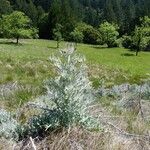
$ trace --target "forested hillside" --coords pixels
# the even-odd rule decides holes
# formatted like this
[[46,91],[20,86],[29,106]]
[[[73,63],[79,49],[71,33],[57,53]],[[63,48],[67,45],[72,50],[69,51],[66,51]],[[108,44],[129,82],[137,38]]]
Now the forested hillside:
[[0,15],[11,12],[14,10],[18,10],[23,11],[26,15],[30,17],[35,27],[39,28],[39,34],[40,38],[48,38],[53,39],[53,32],[52,34],[53,29],[57,23],[62,24],[63,28],[64,38],[68,41],[68,35],[74,28],[78,22],[84,22],[93,26],[97,27],[104,21],[112,22],[118,24],[120,28],[119,27],[120,36],[126,33],[129,34],[134,30],[135,26],[139,24],[139,18],[145,16],[150,16],[150,0],[1,0],[0,5]]

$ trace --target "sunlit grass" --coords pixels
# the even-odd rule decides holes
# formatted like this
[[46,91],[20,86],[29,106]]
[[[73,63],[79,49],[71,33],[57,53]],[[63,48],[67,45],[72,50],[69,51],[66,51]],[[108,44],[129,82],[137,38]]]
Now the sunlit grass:
[[[0,85],[3,84],[12,83],[17,81],[20,84],[24,86],[31,86],[36,89],[37,87],[42,89],[44,80],[51,77],[55,75],[52,64],[50,63],[49,58],[53,53],[57,53],[57,44],[55,41],[45,40],[21,40],[18,46],[10,41],[12,40],[0,39]],[[87,64],[89,69],[89,76],[92,82],[94,87],[99,87],[102,81],[105,80],[106,85],[109,86],[116,84],[120,84],[125,82],[136,83],[140,83],[142,79],[147,78],[147,74],[150,74],[150,53],[146,52],[140,52],[138,57],[135,56],[135,53],[123,48],[111,48],[109,49],[105,47],[96,46],[83,44],[79,44],[77,50],[81,54],[85,55]],[[61,42],[61,48],[66,47],[66,42]],[[25,97],[25,99],[32,96],[30,95]]]
[[[0,50],[0,83],[5,83],[11,81],[20,81],[30,83],[35,83],[43,80],[47,77],[52,75],[52,67],[49,62],[49,57],[52,53],[57,52],[56,45],[56,41],[42,40],[21,40],[21,44],[18,45],[10,43],[3,43],[7,41],[1,39]],[[127,81],[135,80],[137,83],[141,78],[145,78],[150,72],[150,53],[146,52],[140,52],[139,56],[135,57],[135,53],[123,48],[110,48],[110,49],[103,47],[88,45],[80,44],[78,47],[78,51],[86,56],[88,65],[93,72],[100,73],[104,70],[108,74],[115,75],[111,72],[119,72],[123,72],[126,76],[130,76]],[[120,77],[117,76],[118,80],[123,80],[120,82],[125,82],[125,79],[121,73],[120,73]],[[98,70],[93,70],[101,67],[101,72],[98,72]],[[66,42],[62,42],[62,46],[63,48]],[[117,79],[114,80],[117,82]]]
[[109,48],[96,47],[89,45],[81,45],[80,48],[80,52],[86,55],[87,59],[90,64],[98,64],[105,65],[111,68],[118,68],[123,70],[126,71],[131,74],[144,76],[145,75],[149,73],[150,73],[150,53],[148,52],[141,52],[140,51],[139,56],[135,56],[135,52],[133,52],[123,48]]

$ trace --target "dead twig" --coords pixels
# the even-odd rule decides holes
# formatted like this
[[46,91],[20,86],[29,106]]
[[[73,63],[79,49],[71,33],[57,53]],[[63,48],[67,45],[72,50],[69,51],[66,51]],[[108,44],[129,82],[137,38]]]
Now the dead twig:
[[31,144],[32,144],[32,148],[35,150],[37,150],[33,140],[31,136],[30,138]]

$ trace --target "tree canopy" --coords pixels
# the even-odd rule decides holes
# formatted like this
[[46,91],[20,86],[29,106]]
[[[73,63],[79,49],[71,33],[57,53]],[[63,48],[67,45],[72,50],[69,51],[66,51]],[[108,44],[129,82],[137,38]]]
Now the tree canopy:
[[12,12],[12,6],[11,6],[9,1],[7,0],[1,0],[0,5],[0,16],[2,16],[4,14],[10,14],[8,13]]
[[39,28],[39,34],[40,38],[53,39],[53,30],[57,24],[62,24],[63,28],[62,35],[65,40],[70,40],[69,36],[79,22],[83,22],[96,28],[105,21],[112,23],[118,24],[119,30],[120,35],[126,34],[130,34],[134,31],[135,27],[140,24],[140,18],[146,16],[150,16],[150,0],[1,0],[0,10],[0,14],[4,14],[9,13],[13,10],[18,10],[23,12],[32,20],[34,27]]
[[2,17],[0,21],[1,23],[0,28],[2,33],[4,37],[12,38],[16,38],[17,40],[17,42],[18,44],[19,38],[28,38],[33,37],[36,33],[36,29],[32,28],[30,24],[30,20],[29,17],[26,16],[23,12],[15,11],[9,15],[2,15]]
[[148,16],[144,16],[146,17],[140,19],[142,23],[141,26],[137,26],[135,29],[133,37],[133,41],[136,51],[136,55],[138,55],[138,52],[141,50],[145,49],[150,43],[150,18]]
[[105,22],[101,24],[99,28],[100,33],[102,37],[102,42],[103,44],[107,44],[109,48],[110,47],[113,47],[117,38],[117,36],[119,36],[118,30],[117,32],[118,26],[117,25],[108,23],[109,22]]

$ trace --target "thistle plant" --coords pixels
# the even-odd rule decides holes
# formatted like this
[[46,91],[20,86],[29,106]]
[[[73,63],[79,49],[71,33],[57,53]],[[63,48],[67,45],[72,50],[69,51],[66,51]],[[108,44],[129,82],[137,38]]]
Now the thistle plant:
[[69,51],[67,53],[63,53],[61,54],[61,58],[56,57],[52,57],[50,58],[51,60],[54,64],[56,68],[58,76],[54,79],[48,80],[46,84],[47,92],[48,97],[55,103],[57,109],[61,111],[62,115],[61,123],[63,126],[81,121],[84,116],[86,113],[88,106],[90,106],[93,101],[94,101],[94,97],[93,97],[91,84],[88,78],[88,75],[86,71],[86,66],[84,63],[85,59],[79,55],[74,54],[70,54]]
[[91,83],[88,78],[87,68],[85,64],[85,58],[82,56],[73,52],[73,48],[69,48],[61,51],[59,56],[53,56],[49,58],[53,64],[56,71],[57,76],[45,81],[46,94],[41,98],[33,103],[30,103],[34,108],[42,110],[44,112],[39,116],[37,116],[30,119],[28,129],[31,134],[38,134],[39,131],[44,130],[52,129],[60,127],[66,127],[74,125],[81,125],[87,128],[99,128],[99,125],[97,121],[89,115],[88,111],[88,107],[91,106],[94,101],[93,89],[92,88]]

